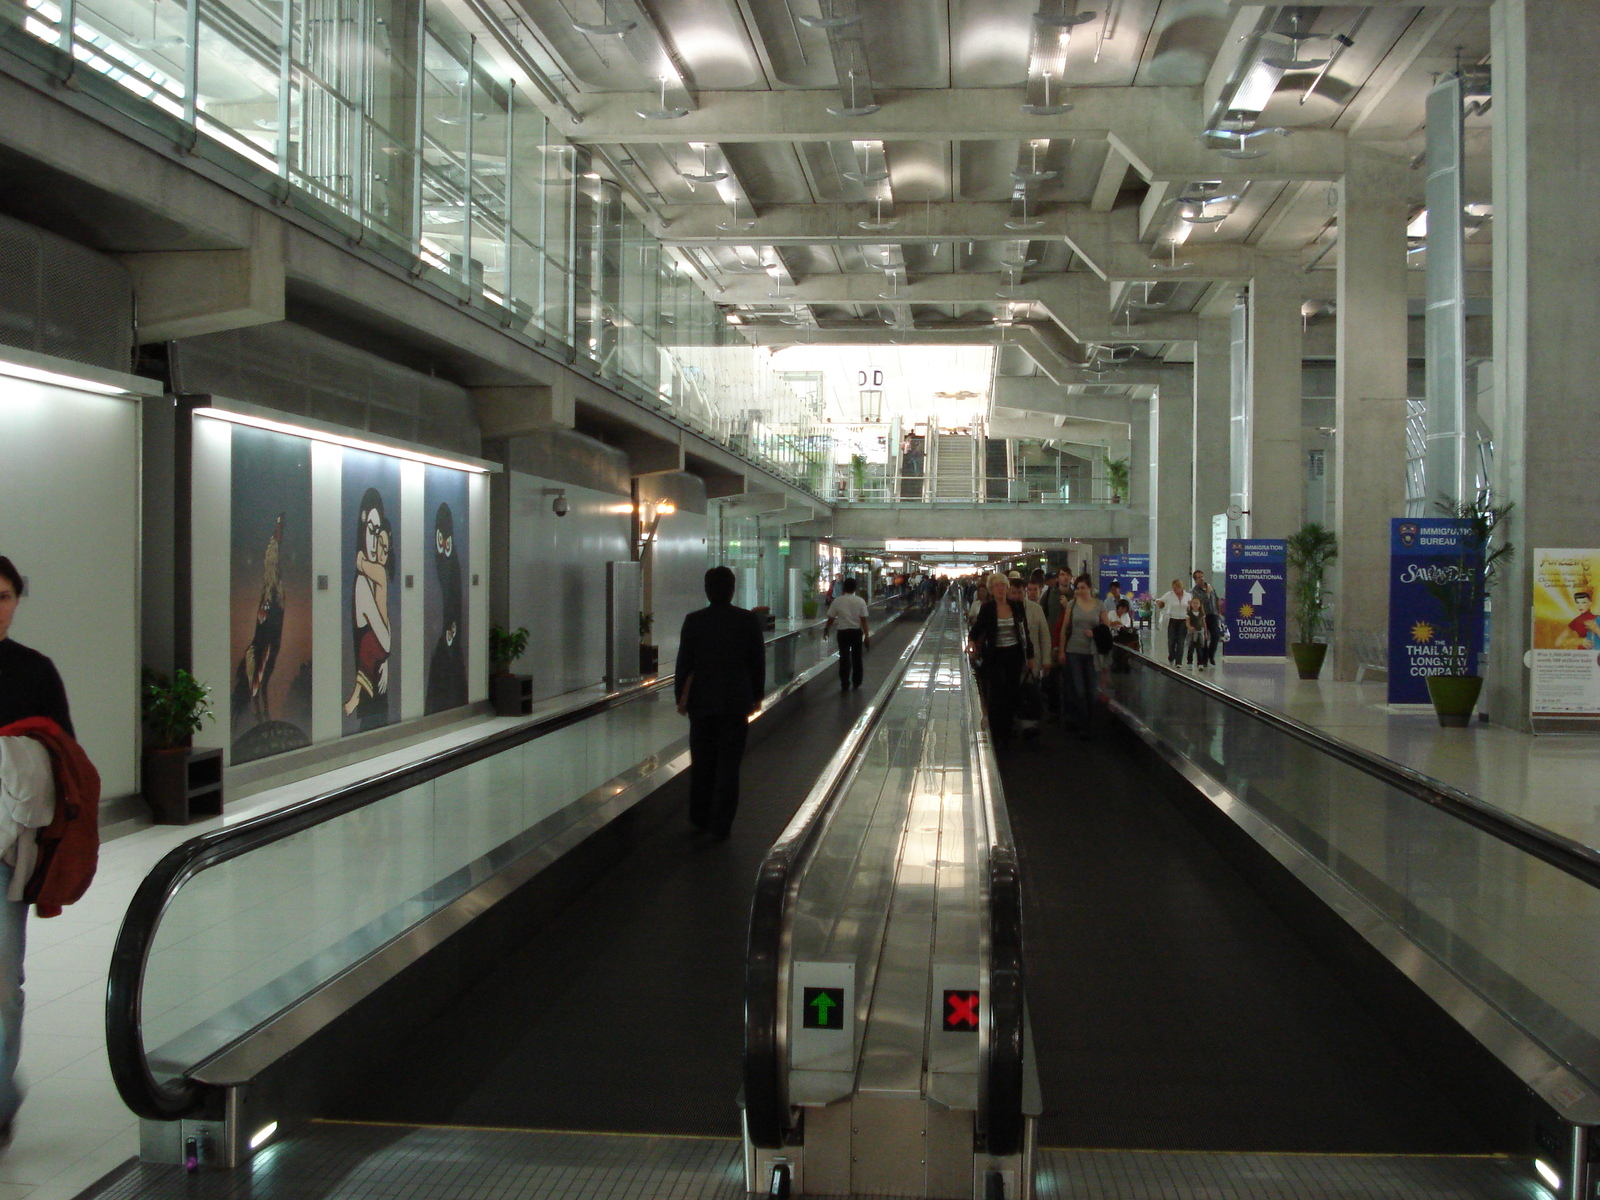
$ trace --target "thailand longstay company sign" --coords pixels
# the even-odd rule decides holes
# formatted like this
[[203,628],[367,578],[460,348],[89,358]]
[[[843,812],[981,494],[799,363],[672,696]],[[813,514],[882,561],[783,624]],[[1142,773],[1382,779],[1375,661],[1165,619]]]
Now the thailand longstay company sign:
[[[1461,590],[1464,608],[1472,574],[1478,569],[1482,553],[1466,543],[1470,523],[1451,518],[1394,518],[1391,522],[1391,555],[1387,702],[1429,704],[1426,679],[1431,675],[1462,673],[1457,644],[1453,642],[1444,607],[1428,585],[1445,583]],[[1465,615],[1460,638],[1466,644],[1465,673],[1475,673],[1483,635],[1482,613]]]
[[1280,539],[1231,539],[1226,546],[1226,619],[1229,634],[1226,650],[1227,657],[1282,657],[1286,652],[1286,543]]

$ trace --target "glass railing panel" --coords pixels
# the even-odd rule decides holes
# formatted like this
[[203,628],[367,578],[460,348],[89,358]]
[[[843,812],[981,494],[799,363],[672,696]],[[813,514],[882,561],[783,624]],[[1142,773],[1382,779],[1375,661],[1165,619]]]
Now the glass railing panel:
[[1111,675],[1115,698],[1165,742],[1229,790],[1507,1016],[1595,1082],[1600,1083],[1600,949],[1592,935],[1600,916],[1600,889],[1379,775],[1338,757],[1260,716],[1227,704],[1211,692],[1132,657],[1130,673]]

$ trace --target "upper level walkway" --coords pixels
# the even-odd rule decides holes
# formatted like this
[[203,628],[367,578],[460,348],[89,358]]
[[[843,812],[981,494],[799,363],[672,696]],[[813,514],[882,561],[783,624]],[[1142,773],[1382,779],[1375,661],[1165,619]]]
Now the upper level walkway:
[[1388,705],[1385,681],[1299,680],[1293,662],[1259,662],[1237,659],[1200,678],[1237,696],[1296,719],[1361,748],[1383,756],[1532,823],[1600,850],[1600,807],[1594,798],[1595,780],[1600,769],[1600,735],[1584,734],[1536,736],[1480,721],[1468,728],[1442,728],[1430,708]]

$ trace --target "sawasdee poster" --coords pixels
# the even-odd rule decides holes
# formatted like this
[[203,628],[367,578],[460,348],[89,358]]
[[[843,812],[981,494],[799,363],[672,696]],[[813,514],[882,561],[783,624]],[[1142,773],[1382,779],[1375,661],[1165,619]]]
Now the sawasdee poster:
[[232,426],[230,505],[230,659],[233,665],[229,709],[230,762],[241,764],[309,745],[312,714],[312,663],[311,450],[305,439],[239,426]]
[[424,565],[424,643],[428,654],[425,679],[425,712],[430,715],[468,703],[467,656],[468,633],[466,596],[467,568],[470,563],[468,477],[464,472],[430,465],[425,471],[424,514],[430,524]]
[[401,603],[398,591],[401,532],[399,528],[400,476],[399,461],[381,455],[345,449],[342,459],[342,526],[343,654],[342,731],[345,735],[386,726],[400,718],[400,661],[399,646]]
[[[1482,555],[1463,546],[1471,524],[1454,518],[1394,518],[1391,522],[1391,550],[1388,683],[1387,702],[1429,704],[1427,677],[1460,671],[1460,644],[1452,642],[1444,608],[1430,589],[1429,583],[1457,585],[1464,593]],[[1462,640],[1465,644],[1465,673],[1474,673],[1483,637],[1482,612],[1463,616]]]
[[1229,635],[1226,651],[1228,657],[1283,657],[1287,648],[1286,625],[1287,596],[1286,577],[1286,543],[1280,539],[1232,539],[1227,542],[1226,563],[1225,620]]
[[1600,549],[1536,549],[1533,553],[1531,715],[1538,717],[1592,717],[1600,715],[1600,618],[1597,614],[1596,588],[1600,585]]

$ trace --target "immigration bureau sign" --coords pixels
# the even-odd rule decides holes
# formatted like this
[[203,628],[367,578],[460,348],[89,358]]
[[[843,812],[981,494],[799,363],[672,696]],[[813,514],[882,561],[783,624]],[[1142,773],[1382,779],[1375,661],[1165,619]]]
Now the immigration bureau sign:
[[[1388,703],[1430,703],[1426,680],[1428,676],[1461,673],[1461,647],[1452,640],[1445,609],[1429,585],[1446,585],[1469,591],[1471,576],[1478,568],[1482,554],[1467,543],[1471,523],[1451,518],[1394,518],[1391,522],[1391,558],[1388,644]],[[1467,674],[1475,674],[1483,637],[1482,613],[1465,615],[1462,630]]]
[[1228,657],[1283,657],[1286,652],[1286,543],[1280,539],[1231,539],[1226,544],[1226,620],[1229,633],[1226,651]]

